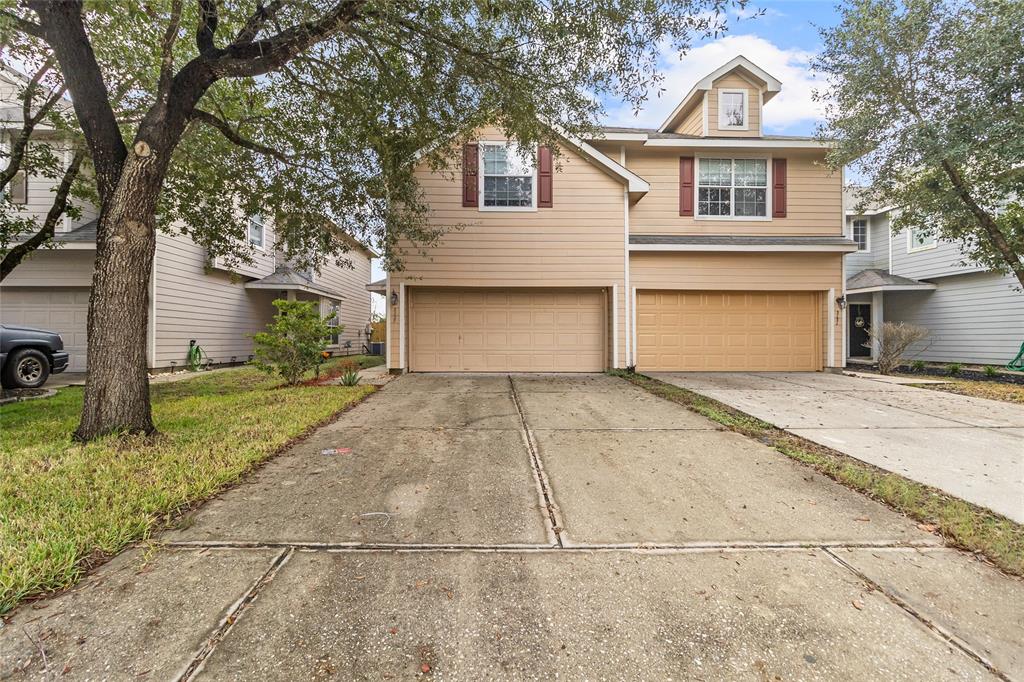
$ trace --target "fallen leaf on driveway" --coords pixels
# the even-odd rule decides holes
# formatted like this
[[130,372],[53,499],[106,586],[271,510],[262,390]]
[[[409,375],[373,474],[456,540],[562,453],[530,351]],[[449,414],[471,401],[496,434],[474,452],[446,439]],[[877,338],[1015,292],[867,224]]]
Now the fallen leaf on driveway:
[[866,516],[859,516],[861,517],[856,517],[854,520],[862,522],[870,522],[870,518]]
[[863,610],[864,605],[863,602],[861,602],[857,600],[853,600],[851,603],[853,607],[857,609],[858,610]]
[[930,533],[934,532],[938,529],[938,525],[927,523],[922,523],[917,525],[918,529]]

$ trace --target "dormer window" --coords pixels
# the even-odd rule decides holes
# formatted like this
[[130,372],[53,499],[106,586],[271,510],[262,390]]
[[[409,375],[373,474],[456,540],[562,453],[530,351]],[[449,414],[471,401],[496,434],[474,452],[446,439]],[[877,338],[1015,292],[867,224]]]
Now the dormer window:
[[869,251],[868,232],[868,223],[867,219],[859,218],[852,221],[852,239],[856,242],[858,251]]
[[747,92],[743,90],[721,90],[719,94],[719,128],[724,129],[747,130]]
[[248,231],[248,243],[255,248],[260,250],[264,250],[265,240],[265,227],[261,216],[256,215],[249,218]]

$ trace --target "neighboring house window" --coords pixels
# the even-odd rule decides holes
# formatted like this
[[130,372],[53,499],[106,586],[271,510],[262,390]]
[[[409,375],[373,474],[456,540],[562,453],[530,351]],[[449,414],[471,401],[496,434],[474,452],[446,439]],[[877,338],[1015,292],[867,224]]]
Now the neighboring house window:
[[533,153],[524,159],[518,147],[511,143],[481,142],[482,191],[483,199],[482,209],[503,210],[531,210],[536,208],[536,176]]
[[697,215],[704,217],[764,218],[768,216],[768,159],[722,159],[700,158],[698,162],[697,205]]
[[865,251],[869,250],[868,235],[868,221],[865,219],[854,219],[852,222],[852,238],[856,243],[859,251]]
[[10,180],[8,185],[9,191],[10,202],[15,205],[27,205],[27,183],[25,171],[18,171]]
[[746,116],[746,106],[747,92],[742,90],[724,90],[719,92],[719,127],[725,129],[746,129],[747,125]]
[[334,317],[327,321],[327,326],[332,329],[330,336],[329,346],[337,346],[340,342],[340,333],[341,329],[340,322],[341,311],[339,302],[335,301],[329,301],[325,309],[324,317],[330,316],[333,312]]
[[248,243],[258,249],[263,250],[265,245],[265,228],[262,217],[258,216],[253,216],[249,218],[248,231]]
[[910,228],[908,231],[908,252],[921,251],[937,247],[937,239],[935,235],[924,229]]

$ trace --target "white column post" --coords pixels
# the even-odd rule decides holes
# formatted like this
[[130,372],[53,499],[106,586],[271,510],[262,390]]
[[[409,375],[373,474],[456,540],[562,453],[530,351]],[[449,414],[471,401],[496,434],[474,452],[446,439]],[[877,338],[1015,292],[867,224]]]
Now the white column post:
[[632,363],[635,368],[638,361],[637,330],[637,323],[636,319],[637,315],[637,291],[635,287],[632,289],[631,300],[631,330],[633,355],[632,359]]
[[835,367],[835,330],[836,324],[835,317],[836,305],[834,288],[828,289],[828,318],[827,322],[829,326],[827,338],[828,338],[827,361],[828,367]]
[[401,369],[403,372],[407,369],[406,360],[406,344],[407,340],[406,329],[406,285],[404,281],[400,285],[399,317],[400,317],[399,335],[400,355],[399,353]]
[[882,291],[872,292],[870,328],[873,332],[871,347],[871,356],[873,360],[877,360],[881,351],[879,341],[884,320],[884,295]]
[[619,357],[619,332],[618,309],[618,293],[619,291],[617,282],[612,284],[612,324],[613,344],[612,342],[613,361],[612,366],[616,369],[620,368]]

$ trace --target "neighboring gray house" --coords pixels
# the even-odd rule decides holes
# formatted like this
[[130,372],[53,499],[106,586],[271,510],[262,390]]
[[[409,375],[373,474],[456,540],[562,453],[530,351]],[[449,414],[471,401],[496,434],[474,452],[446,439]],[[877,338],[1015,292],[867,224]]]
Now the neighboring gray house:
[[861,249],[846,256],[847,355],[852,360],[873,358],[876,350],[862,347],[867,340],[866,329],[883,321],[904,321],[930,329],[930,338],[910,351],[911,358],[937,362],[957,362],[1001,366],[1013,359],[1024,340],[1024,296],[1015,277],[993,273],[977,265],[964,263],[964,256],[958,245],[915,230],[894,234],[890,229],[891,209],[883,207],[857,208],[856,190],[848,190],[844,196],[847,234]]
[[[150,296],[150,322],[147,347],[148,366],[158,370],[185,366],[190,341],[194,339],[213,363],[244,362],[254,350],[250,334],[263,330],[275,312],[271,302],[277,297],[317,301],[323,314],[334,311],[344,331],[332,338],[331,350],[337,353],[358,352],[367,340],[366,330],[371,318],[370,294],[365,287],[370,280],[370,261],[376,254],[347,236],[339,235],[351,247],[346,256],[351,268],[329,263],[318,272],[301,272],[289,266],[277,248],[273,225],[256,217],[250,219],[247,238],[253,264],[232,266],[210,257],[206,250],[183,234],[158,233]],[[44,328],[60,333],[70,356],[69,372],[86,370],[86,320],[95,253],[96,211],[85,205],[81,219],[66,218],[57,226],[59,248],[37,251],[0,284],[0,322]],[[52,180],[31,174],[21,178],[4,210],[21,210],[44,216],[52,201]],[[11,104],[16,92],[16,75],[0,70],[0,101],[0,144],[7,145],[11,127],[21,127],[15,117],[21,110]]]

